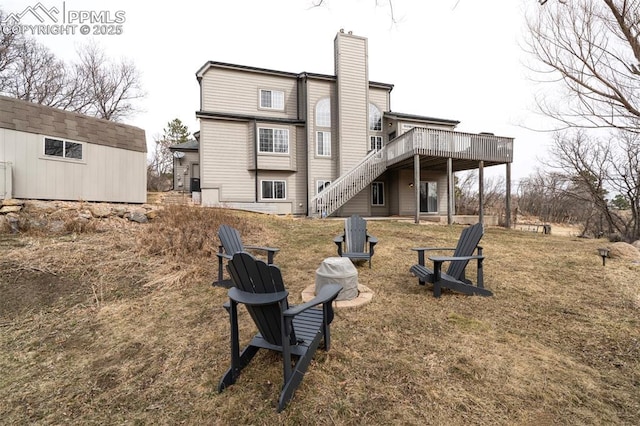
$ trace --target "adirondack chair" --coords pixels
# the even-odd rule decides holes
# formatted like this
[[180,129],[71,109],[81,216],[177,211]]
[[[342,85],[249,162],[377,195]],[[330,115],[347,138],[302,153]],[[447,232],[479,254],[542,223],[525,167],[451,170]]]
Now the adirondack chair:
[[219,246],[219,252],[217,253],[218,263],[218,280],[211,285],[227,288],[229,288],[233,285],[231,279],[224,279],[223,275],[223,266],[224,260],[230,260],[235,253],[246,251],[247,249],[252,250],[259,250],[267,253],[267,264],[273,264],[274,255],[280,250],[276,248],[253,246],[244,246],[241,239],[239,231],[236,229],[224,224],[219,227],[218,236],[221,243]]
[[[339,284],[329,284],[321,288],[317,296],[308,302],[297,306],[289,306],[287,299],[288,293],[284,286],[279,268],[256,259],[248,253],[241,252],[235,254],[227,266],[235,286],[228,291],[230,301],[224,305],[230,315],[231,331],[231,366],[219,382],[218,391],[222,392],[225,388],[235,383],[242,370],[261,348],[281,352],[283,359],[284,381],[278,404],[277,411],[281,411],[291,399],[296,389],[301,382],[319,344],[323,339],[325,351],[330,349],[330,324],[334,316],[332,303],[342,288]],[[244,349],[239,352],[239,333],[237,307],[239,303],[244,304],[258,329],[258,333]]]
[[[369,268],[371,268],[371,259],[374,254],[374,247],[378,242],[377,238],[371,235],[367,231],[366,220],[357,215],[353,215],[345,220],[344,232],[340,235],[335,237],[334,241],[337,246],[338,256],[350,258],[352,260],[368,260],[369,264]],[[365,246],[368,241],[369,246],[367,252]]]
[[[442,287],[470,295],[493,296],[492,292],[484,288],[483,275],[483,248],[478,245],[483,235],[483,225],[479,223],[463,229],[456,248],[433,248],[425,247],[411,249],[418,252],[418,264],[411,267],[410,272],[417,277],[419,284],[433,283],[433,297],[440,297]],[[433,262],[433,271],[425,266],[425,252],[435,250],[453,250],[453,256],[430,256],[429,260]],[[477,260],[477,286],[465,277],[465,268],[470,260]],[[443,262],[449,262],[449,266],[446,272],[442,271]],[[473,254],[477,249],[477,254]]]

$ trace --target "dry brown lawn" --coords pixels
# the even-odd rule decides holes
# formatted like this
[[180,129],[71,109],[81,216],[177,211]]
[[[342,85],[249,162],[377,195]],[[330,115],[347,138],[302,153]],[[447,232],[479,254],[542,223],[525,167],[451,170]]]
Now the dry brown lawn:
[[[390,220],[369,222],[370,231],[380,239],[371,268],[359,266],[359,281],[374,291],[373,301],[362,307],[338,310],[332,328],[332,351],[319,350],[291,404],[280,414],[274,412],[281,384],[281,362],[278,354],[260,353],[233,386],[218,395],[216,385],[229,364],[229,324],[225,310],[226,290],[210,286],[216,275],[217,226],[224,221],[242,230],[245,243],[280,247],[276,262],[281,268],[293,302],[299,302],[302,289],[314,282],[314,272],[322,259],[336,254],[332,238],[341,229],[342,221],[298,219],[175,206],[147,225],[113,226],[109,231],[67,235],[0,235],[0,423],[11,424],[434,424],[439,425],[640,424],[640,265],[625,259],[609,259],[605,268],[595,250],[606,241],[488,228],[482,242],[485,252],[485,283],[495,294],[492,298],[471,297],[445,292],[440,299],[433,298],[429,289],[418,285],[408,272],[415,259],[414,246],[452,246],[460,233],[461,226],[420,225]],[[249,315],[241,311],[241,341],[247,342],[254,331]]]

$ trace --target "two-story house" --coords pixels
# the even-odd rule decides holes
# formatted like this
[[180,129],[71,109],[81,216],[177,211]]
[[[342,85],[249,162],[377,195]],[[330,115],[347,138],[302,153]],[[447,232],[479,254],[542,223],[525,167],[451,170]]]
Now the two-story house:
[[367,39],[341,30],[335,37],[335,75],[287,72],[211,61],[203,65],[196,73],[200,86],[200,110],[195,113],[200,122],[200,149],[201,199],[203,205],[232,207],[283,214],[307,215],[315,217],[360,215],[367,216],[415,215],[416,220],[427,215],[448,216],[450,223],[453,212],[453,174],[457,171],[506,163],[508,172],[512,159],[513,139],[486,134],[471,134],[454,131],[459,121],[392,112],[390,102],[393,84],[369,81]]

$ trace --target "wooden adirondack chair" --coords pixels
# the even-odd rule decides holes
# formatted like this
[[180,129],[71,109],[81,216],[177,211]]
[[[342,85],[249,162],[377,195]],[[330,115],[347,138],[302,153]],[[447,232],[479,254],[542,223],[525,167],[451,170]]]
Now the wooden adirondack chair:
[[[374,246],[378,242],[377,238],[371,235],[367,231],[366,220],[357,215],[353,215],[345,220],[344,232],[340,235],[334,238],[337,248],[338,256],[350,258],[352,260],[368,260],[369,264],[369,268],[371,268],[371,259],[374,254]],[[366,251],[366,244],[369,243],[368,251]]]
[[[325,351],[330,349],[330,332],[329,325],[333,319],[332,303],[342,288],[339,284],[329,284],[322,287],[317,296],[308,302],[294,307],[288,305],[287,297],[288,293],[284,286],[279,268],[256,259],[248,253],[241,252],[235,254],[227,266],[235,286],[228,291],[230,301],[224,305],[230,315],[231,331],[231,366],[222,378],[218,387],[219,393],[234,383],[244,368],[261,348],[281,352],[283,357],[284,383],[280,394],[277,411],[281,411],[292,397],[296,389],[301,382],[319,344],[323,338]],[[244,350],[239,352],[239,333],[237,307],[239,303],[244,304],[258,329],[258,333]]]
[[[410,272],[417,277],[419,284],[433,283],[433,297],[440,297],[442,288],[446,288],[466,294],[475,294],[483,296],[493,296],[492,292],[484,288],[483,277],[483,254],[482,247],[478,245],[483,235],[483,225],[479,223],[463,229],[456,248],[412,248],[418,252],[418,264],[411,267]],[[434,250],[453,250],[453,256],[430,256],[429,260],[433,262],[434,268],[432,270],[425,267],[425,252]],[[477,286],[465,277],[465,268],[470,260],[477,260]],[[446,273],[441,271],[443,262],[450,262]],[[473,254],[477,249],[477,254]]]
[[274,255],[280,250],[276,248],[253,246],[244,246],[241,239],[239,231],[227,225],[222,224],[219,229],[218,234],[221,243],[219,246],[219,252],[217,253],[218,261],[218,280],[211,285],[227,288],[230,288],[233,284],[230,279],[224,279],[223,268],[224,260],[230,260],[235,253],[246,251],[247,249],[252,250],[259,250],[267,253],[267,264],[273,264]]

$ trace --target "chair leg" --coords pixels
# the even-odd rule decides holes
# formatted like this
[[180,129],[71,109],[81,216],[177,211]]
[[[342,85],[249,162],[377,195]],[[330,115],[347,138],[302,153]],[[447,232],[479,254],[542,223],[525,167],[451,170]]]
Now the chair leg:
[[292,398],[295,391],[301,382],[312,359],[319,345],[320,340],[322,336],[320,330],[316,336],[316,337],[303,355],[298,359],[292,372],[288,380],[284,383],[282,391],[280,395],[277,412],[281,412]]

